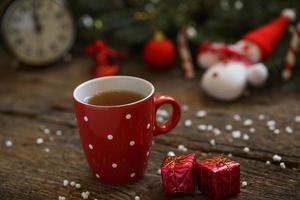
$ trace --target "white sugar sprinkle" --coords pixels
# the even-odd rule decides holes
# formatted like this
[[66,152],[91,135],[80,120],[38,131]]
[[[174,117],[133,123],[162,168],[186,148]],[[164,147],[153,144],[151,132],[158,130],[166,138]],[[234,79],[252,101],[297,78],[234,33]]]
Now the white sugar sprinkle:
[[202,118],[206,116],[207,114],[207,112],[203,110],[201,110],[197,112],[196,115],[197,118]]
[[98,178],[99,180],[100,176],[98,173],[97,173],[95,174],[96,178]]
[[69,181],[66,179],[64,179],[63,182],[63,186],[68,186],[69,185]]
[[135,141],[130,141],[129,145],[132,146],[136,145],[135,144]]
[[5,143],[6,147],[12,147],[13,144],[11,140],[6,140]]
[[280,132],[280,130],[279,129],[275,129],[274,132],[274,134],[278,135]]
[[207,125],[207,129],[208,131],[212,131],[214,127],[211,125]]
[[227,131],[231,131],[233,129],[232,125],[228,124],[225,126],[225,128]]
[[140,200],[140,197],[139,196],[135,196],[134,199],[135,200]]
[[275,126],[268,126],[268,128],[270,131],[274,131],[276,129]]
[[242,120],[241,119],[240,115],[236,114],[234,114],[233,117],[234,120],[238,121]]
[[148,151],[147,150],[146,156],[149,156],[150,152]]
[[269,126],[275,126],[276,124],[277,123],[273,120],[268,120],[270,121],[267,121],[266,125]]
[[163,109],[158,109],[157,111],[157,115],[161,116],[165,118],[168,118],[169,116],[169,115],[168,111],[167,111]]
[[271,163],[268,159],[266,162],[266,165],[270,165]]
[[44,143],[44,142],[43,138],[37,138],[36,140],[36,144],[40,144]]
[[264,120],[265,119],[265,115],[264,114],[260,114],[258,117],[259,120]]
[[44,129],[43,130],[44,134],[49,134],[50,132],[51,131],[47,128],[46,128]]
[[71,181],[70,184],[71,186],[75,186],[77,184],[73,181]]
[[87,190],[86,192],[82,192],[81,195],[83,199],[88,199],[89,195],[89,192]]
[[184,121],[184,126],[187,127],[191,127],[192,125],[192,121],[189,119],[188,119]]
[[149,122],[147,125],[147,129],[150,129],[151,126]]
[[242,181],[242,187],[246,187],[248,185],[246,181]]
[[187,152],[188,149],[183,145],[181,143],[179,146],[178,144],[177,150],[184,152]]
[[50,152],[50,148],[47,147],[43,150],[47,153],[49,153]]
[[250,119],[246,119],[245,121],[244,119],[243,125],[246,126],[251,126],[253,123],[254,122]]
[[107,139],[110,140],[114,139],[113,138],[113,135],[109,134],[108,136],[107,134]]
[[282,160],[282,157],[276,154],[274,155],[273,156],[273,161],[278,161],[278,162]]
[[112,166],[112,168],[117,168],[118,165],[115,163],[113,163]]
[[207,126],[203,124],[199,124],[201,125],[198,125],[198,129],[199,131],[203,131],[207,130]]
[[57,130],[56,133],[57,136],[61,136],[62,135],[62,131],[61,130]]
[[135,177],[136,174],[135,173],[131,173],[130,176],[131,178]]
[[62,196],[58,196],[58,200],[66,200],[66,197]]
[[232,132],[232,137],[235,138],[240,138],[241,136],[241,131],[237,130],[233,131]]
[[157,121],[161,123],[165,121],[165,120],[162,116],[158,116],[157,119]]
[[157,175],[158,173],[160,176],[161,172],[161,169],[158,169],[157,171]]
[[184,111],[185,112],[189,110],[189,106],[185,104],[183,105],[182,106],[182,111]]
[[126,116],[126,119],[131,119],[131,114],[126,114],[125,118]]
[[232,153],[230,153],[226,156],[231,157],[233,156]]
[[213,131],[213,133],[217,136],[221,134],[221,132],[218,128],[214,128]]
[[296,118],[295,119],[294,118],[295,122],[300,123],[300,115],[294,117]]
[[247,153],[251,151],[250,150],[249,147],[245,147],[244,146],[243,151]]
[[289,126],[288,125],[285,129],[286,132],[291,134],[292,132],[293,134],[293,129]]
[[91,144],[87,145],[90,147],[88,148],[92,150],[93,149],[93,145]]
[[283,170],[284,168],[285,170],[286,166],[284,162],[282,162],[281,161],[280,166]]
[[75,187],[76,189],[80,189],[81,188],[81,184],[77,183],[76,182]]
[[216,145],[216,143],[215,139],[211,139],[210,142],[211,145],[214,146]]
[[175,156],[175,153],[172,151],[170,151],[166,154],[169,156]]
[[249,140],[249,138],[250,138],[248,134],[243,134],[243,140]]
[[251,127],[250,129],[249,127],[249,132],[252,133],[253,133],[257,130],[253,127]]

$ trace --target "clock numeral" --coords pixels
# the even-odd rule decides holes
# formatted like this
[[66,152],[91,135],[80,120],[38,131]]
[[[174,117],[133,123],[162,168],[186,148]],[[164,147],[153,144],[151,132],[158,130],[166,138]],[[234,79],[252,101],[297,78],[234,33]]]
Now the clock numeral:
[[36,55],[41,56],[45,54],[43,53],[45,53],[43,49],[37,49],[36,54]]
[[27,6],[25,5],[21,5],[23,6],[19,8],[19,12],[22,13],[26,13],[28,10]]
[[66,30],[70,29],[70,25],[66,23],[63,23],[61,26],[62,29]]
[[57,49],[57,45],[53,43],[50,45],[50,49],[53,51],[56,51]]
[[20,16],[15,16],[13,19],[13,21],[17,23],[21,21],[22,20]]
[[16,44],[14,45],[22,45],[24,43],[24,39],[22,38],[17,38],[14,43]]
[[61,19],[64,15],[65,13],[61,11],[59,11],[55,14],[56,18]]
[[66,40],[66,36],[64,35],[60,35],[59,34],[58,39],[63,42],[64,41]]
[[12,34],[15,34],[16,35],[20,33],[20,30],[16,28],[11,28],[9,32]]
[[25,49],[25,51],[26,55],[31,56],[32,54],[32,49],[28,47],[28,48]]
[[32,6],[36,8],[36,9],[40,9],[43,5],[43,1],[35,0],[36,1],[32,1]]

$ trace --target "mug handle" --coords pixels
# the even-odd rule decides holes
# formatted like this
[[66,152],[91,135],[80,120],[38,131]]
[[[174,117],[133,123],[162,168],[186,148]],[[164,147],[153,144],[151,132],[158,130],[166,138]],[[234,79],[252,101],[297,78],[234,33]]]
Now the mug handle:
[[[154,136],[155,136],[167,133],[168,132],[176,126],[180,119],[181,113],[181,108],[178,102],[172,97],[167,95],[158,94],[154,96],[155,112],[155,117],[154,115],[155,120],[154,124],[155,124],[154,132]],[[164,104],[169,104],[171,105],[173,110],[172,115],[167,121],[160,125],[157,123],[156,118],[156,114],[157,110]]]

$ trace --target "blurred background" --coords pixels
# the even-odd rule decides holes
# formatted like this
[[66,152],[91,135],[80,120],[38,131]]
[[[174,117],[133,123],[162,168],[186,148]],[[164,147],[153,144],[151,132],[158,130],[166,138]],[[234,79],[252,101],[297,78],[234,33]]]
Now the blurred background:
[[[252,30],[268,22],[280,14],[284,8],[291,8],[300,14],[300,1],[294,0],[270,0],[266,1],[252,0],[253,1],[245,0],[78,0],[66,1],[57,1],[65,7],[71,14],[73,18],[74,33],[68,33],[67,38],[75,37],[69,40],[57,55],[53,55],[55,61],[59,58],[63,57],[69,49],[76,55],[82,55],[85,47],[98,39],[102,39],[109,45],[128,54],[136,55],[138,60],[147,41],[151,40],[156,31],[160,31],[176,45],[176,38],[180,30],[184,27],[190,27],[193,35],[193,39],[188,41],[188,47],[192,55],[192,58],[195,62],[195,57],[196,49],[202,41],[206,40],[233,43],[240,39],[247,31]],[[17,60],[15,51],[22,42],[17,38],[17,42],[7,45],[3,45],[9,41],[12,34],[6,32],[13,23],[11,19],[15,15],[13,11],[9,11],[10,7],[21,10],[15,12],[34,12],[39,16],[48,10],[43,5],[49,4],[49,12],[52,0],[26,0],[22,1],[14,0],[1,0],[2,16],[2,40],[1,45],[2,51],[5,55]],[[274,70],[277,66],[281,66],[284,61],[291,35],[286,33],[284,38],[280,45],[271,58],[267,60],[267,65],[272,66]],[[43,22],[36,17],[35,22],[35,30],[39,29],[38,23],[43,23],[43,27],[55,27],[49,22]],[[41,57],[42,53],[47,54],[38,49],[37,57]],[[21,18],[19,24],[25,23],[21,14]],[[293,24],[300,20],[298,16]],[[54,41],[64,38],[53,38]],[[49,32],[56,30],[56,28],[52,28]],[[50,32],[46,37],[52,37]],[[27,49],[28,56],[31,50]],[[5,12],[8,16],[5,20]],[[27,8],[25,3],[19,2],[27,2]],[[59,19],[54,23],[59,23]],[[27,64],[31,65],[31,60]],[[55,49],[53,44],[51,48]],[[67,27],[68,24],[62,26]],[[46,40],[45,38],[40,41]]]

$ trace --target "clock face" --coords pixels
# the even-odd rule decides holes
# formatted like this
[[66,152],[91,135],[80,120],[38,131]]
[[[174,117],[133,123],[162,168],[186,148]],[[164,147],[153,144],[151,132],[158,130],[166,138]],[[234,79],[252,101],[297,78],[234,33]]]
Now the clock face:
[[15,0],[10,3],[3,16],[1,24],[2,34],[7,45],[12,52],[21,62],[32,65],[41,65],[48,64],[57,60],[63,56],[71,47],[74,41],[75,31],[73,20],[71,15],[67,8],[61,3],[55,0]]

